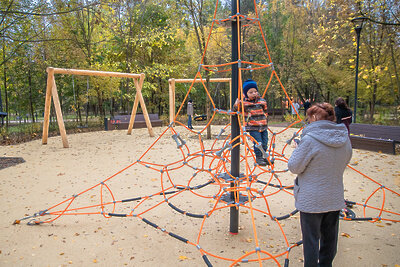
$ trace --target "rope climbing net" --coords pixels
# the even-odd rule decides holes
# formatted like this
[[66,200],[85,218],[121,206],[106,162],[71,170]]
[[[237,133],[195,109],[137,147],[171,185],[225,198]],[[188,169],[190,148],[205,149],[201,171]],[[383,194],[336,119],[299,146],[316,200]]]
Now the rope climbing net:
[[[223,110],[216,106],[206,85],[206,80],[201,76],[201,71],[226,72],[229,67],[237,64],[239,70],[238,85],[238,94],[242,99],[242,71],[249,70],[241,65],[250,64],[256,69],[270,68],[271,76],[262,94],[264,97],[274,77],[277,81],[293,108],[291,100],[273,67],[256,9],[256,19],[248,18],[238,13],[224,20],[215,20],[218,6],[217,0],[214,18],[199,69],[173,121],[136,161],[91,187],[41,211],[17,221],[28,220],[28,225],[38,225],[52,222],[66,215],[100,215],[106,218],[117,217],[135,218],[164,233],[197,249],[207,266],[212,266],[212,262],[218,260],[227,261],[231,266],[244,262],[268,262],[280,266],[283,260],[287,267],[291,249],[300,245],[302,240],[291,240],[287,233],[291,231],[282,221],[293,219],[298,211],[282,203],[293,203],[293,176],[288,172],[287,165],[293,140],[300,135],[303,128],[293,128],[294,125],[303,123],[296,110],[297,120],[286,127],[269,129],[270,139],[268,149],[264,150],[244,129],[245,120],[244,111]],[[220,25],[228,21],[236,20],[238,26],[241,22],[258,26],[266,49],[268,53],[269,62],[265,64],[240,61],[240,42],[238,46],[239,60],[225,64],[213,65],[204,65],[203,60],[214,24]],[[347,171],[353,171],[376,185],[376,189],[362,202],[346,200],[348,208],[341,211],[341,219],[349,221],[362,220],[371,222],[382,221],[400,222],[400,213],[385,208],[385,200],[389,194],[399,198],[400,194],[388,188],[349,165]],[[200,80],[212,107],[212,115],[203,127],[196,126],[196,130],[190,129],[177,119],[183,108],[196,80]],[[240,210],[242,231],[251,237],[246,240],[244,247],[238,248],[227,256],[222,249],[218,252],[208,249],[210,243],[217,242],[222,244],[225,237],[222,233],[229,222],[226,216],[231,208]],[[231,123],[219,128],[219,133],[210,140],[203,139],[205,132],[218,114],[236,118],[240,128],[240,134],[233,138],[230,133]],[[111,182],[125,174],[135,176],[137,181],[150,185],[143,191],[139,185],[121,195],[116,195]],[[253,148],[254,141],[270,163],[266,166],[261,166],[256,163]],[[172,214],[169,218],[173,223],[157,216],[157,209],[169,208]],[[188,221],[191,227],[190,236],[183,236],[178,232],[180,227],[185,228]],[[237,147],[240,151],[239,163],[231,162],[232,151]],[[240,164],[241,175],[234,175],[230,172],[232,164]],[[163,145],[167,142],[171,142],[176,145],[175,151],[163,151]],[[363,211],[363,215],[357,215],[351,208],[358,205]],[[280,241],[278,245],[271,246],[271,238]],[[201,199],[202,205],[195,205],[193,199]],[[227,243],[228,250],[233,250]]]

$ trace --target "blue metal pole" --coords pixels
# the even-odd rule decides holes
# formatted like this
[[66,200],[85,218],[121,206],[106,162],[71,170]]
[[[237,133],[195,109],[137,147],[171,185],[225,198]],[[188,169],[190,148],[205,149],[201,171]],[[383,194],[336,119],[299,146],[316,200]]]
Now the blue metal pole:
[[[234,177],[239,177],[240,173],[240,140],[236,140],[232,144],[232,146],[238,145],[232,149],[231,154],[231,175]],[[236,62],[238,59],[238,44],[240,40],[240,32],[238,33],[238,23],[236,19],[231,22],[232,36],[232,49],[231,47],[232,55],[232,62]],[[238,97],[239,80],[238,79],[238,64],[234,64],[232,67],[232,84],[231,101],[232,105],[233,105]],[[238,232],[239,212],[238,207],[234,206],[230,208],[230,234],[237,234]],[[236,137],[240,135],[240,130],[237,115],[231,115],[231,140],[235,139]],[[239,7],[236,0],[231,0],[232,6],[232,16],[239,12],[240,12],[240,0],[239,2]],[[235,201],[235,192],[232,190],[230,193],[230,197],[231,201]],[[231,188],[235,187],[235,183],[231,182]],[[240,28],[240,21],[239,23],[239,30]]]

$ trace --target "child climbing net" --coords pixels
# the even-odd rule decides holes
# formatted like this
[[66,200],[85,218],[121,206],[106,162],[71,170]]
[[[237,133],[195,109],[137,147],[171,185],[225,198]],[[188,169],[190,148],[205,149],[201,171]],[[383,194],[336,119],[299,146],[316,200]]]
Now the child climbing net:
[[[212,116],[205,126],[200,129],[190,129],[177,119],[194,83],[190,87],[173,121],[136,161],[91,187],[32,215],[16,221],[27,220],[29,225],[38,225],[52,222],[66,215],[101,215],[107,218],[116,217],[135,218],[164,233],[197,249],[208,266],[215,260],[227,261],[231,266],[241,262],[275,263],[279,267],[284,259],[285,265],[289,265],[289,254],[292,248],[301,245],[301,240],[291,240],[287,233],[291,231],[281,222],[286,219],[293,220],[297,211],[283,205],[284,200],[291,201],[294,177],[288,172],[287,163],[293,140],[300,135],[302,128],[292,127],[302,123],[300,116],[290,125],[277,131],[269,128],[270,137],[269,149],[265,150],[258,146],[265,158],[269,158],[271,165],[261,166],[256,163],[252,145],[255,140],[244,130],[245,117],[243,111],[224,110],[216,107],[200,71],[226,72],[230,66],[237,65],[239,73],[237,95],[242,97],[242,81],[241,72],[247,70],[240,65],[244,63],[253,66],[253,70],[271,68],[271,77],[262,95],[265,96],[272,79],[276,78],[293,108],[290,98],[275,71],[268,51],[269,60],[268,64],[241,61],[239,51],[239,60],[230,63],[215,65],[202,65],[207,46],[194,81],[200,80],[212,106]],[[390,194],[399,198],[400,194],[388,188],[349,165],[349,169],[376,184],[376,190],[362,203],[351,201],[346,201],[348,208],[341,211],[341,218],[345,220],[386,221],[399,222],[400,213],[394,212],[385,208],[385,198]],[[245,247],[227,255],[223,252],[210,251],[207,247],[210,242],[220,242],[225,237],[218,232],[228,224],[226,216],[231,211],[240,211],[242,224],[247,226],[242,231],[252,236],[247,241]],[[117,195],[112,188],[112,181],[126,174],[133,175],[132,168],[141,182],[152,185],[151,189],[142,190],[137,186],[127,195]],[[203,139],[204,132],[212,123],[216,114],[222,114],[234,118],[241,131],[236,137],[231,135],[231,124],[220,127],[219,132],[211,141]],[[227,21],[233,21],[258,25],[262,34],[261,26],[256,8],[257,18],[253,19],[241,15],[239,11],[228,19],[218,21],[214,18],[209,37],[215,24],[222,24]],[[157,209],[169,208],[173,215],[174,227],[179,232],[173,232],[171,225],[157,215]],[[184,227],[186,218],[193,229],[190,237],[180,235],[178,226]],[[163,157],[161,151],[166,141],[176,144],[176,149],[168,152],[168,156]],[[242,171],[238,176],[231,173],[232,164],[239,164]],[[240,150],[239,162],[232,162],[232,152],[235,148]],[[357,215],[349,208],[359,205],[363,210],[363,215]],[[271,246],[268,237],[273,237],[280,240],[279,246]],[[193,198],[202,198],[202,205],[194,206]],[[140,176],[144,168],[150,174]],[[263,40],[267,50],[265,39],[262,33]]]

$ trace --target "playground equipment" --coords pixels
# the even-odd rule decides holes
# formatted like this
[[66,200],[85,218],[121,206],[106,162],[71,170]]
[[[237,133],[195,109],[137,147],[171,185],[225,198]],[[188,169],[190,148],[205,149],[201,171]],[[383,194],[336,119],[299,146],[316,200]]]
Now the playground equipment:
[[53,99],[59,128],[64,148],[68,148],[69,146],[64,123],[59,99],[54,74],[66,74],[73,75],[94,76],[113,77],[126,78],[133,78],[136,90],[136,94],[133,107],[132,109],[130,121],[128,129],[128,134],[131,134],[139,102],[143,111],[144,116],[149,133],[150,136],[154,136],[154,134],[143,97],[141,92],[145,75],[143,74],[136,74],[112,72],[98,71],[89,70],[67,69],[48,67],[47,70],[48,75],[47,80],[46,94],[44,118],[42,138],[42,144],[47,144],[49,125],[51,101]]
[[[207,266],[212,266],[213,261],[226,261],[230,266],[250,262],[281,266],[282,261],[288,267],[290,250],[302,244],[301,240],[290,239],[286,233],[289,229],[280,221],[292,218],[298,211],[294,209],[281,210],[277,200],[293,198],[293,176],[287,171],[288,151],[291,143],[300,135],[302,128],[297,128],[293,131],[292,126],[302,122],[297,113],[297,120],[287,127],[275,132],[270,129],[270,142],[268,150],[262,152],[274,163],[266,167],[255,164],[255,156],[251,146],[255,140],[243,130],[245,120],[243,111],[222,110],[216,107],[202,78],[201,71],[229,67],[232,71],[232,104],[237,97],[242,98],[242,85],[241,72],[248,68],[241,67],[243,63],[249,64],[256,69],[270,68],[271,72],[270,80],[262,94],[265,95],[274,76],[290,102],[290,99],[273,66],[270,56],[267,64],[240,61],[240,42],[236,42],[232,47],[233,62],[219,65],[204,65],[202,60],[198,71],[172,122],[137,160],[133,163],[89,188],[70,197],[52,206],[20,220],[29,220],[28,224],[37,225],[53,222],[65,215],[100,215],[106,218],[114,217],[134,218],[198,250]],[[350,166],[348,168],[376,185],[376,189],[363,202],[346,201],[349,207],[341,212],[341,219],[351,221],[383,221],[400,222],[400,213],[385,208],[385,203],[390,196],[399,197],[399,194]],[[185,104],[191,89],[196,81],[201,81],[213,108],[213,113],[209,122],[200,131],[193,131],[177,119]],[[215,252],[207,249],[207,233],[212,233],[212,237],[219,238],[218,243],[221,247],[224,241],[220,233],[215,230],[219,222],[224,229],[228,223],[224,216],[229,209],[229,233],[239,234],[239,212],[253,237],[248,241],[248,248],[236,251],[234,256],[226,257],[223,251]],[[137,186],[132,189],[129,197],[119,197],[112,189],[112,181],[123,173],[129,176],[129,170],[136,170],[131,173],[131,179],[137,178],[140,169],[144,169],[150,173],[138,180],[143,183],[150,184],[157,188],[150,192],[142,192]],[[241,15],[237,1],[232,1],[232,15],[228,19],[218,20],[218,24],[228,21],[232,24],[233,40],[238,40],[240,35],[240,26],[242,22],[257,25],[262,32],[256,8],[257,18],[253,19]],[[179,227],[186,227],[180,222],[189,218],[192,225],[190,237],[183,236],[167,228],[166,218],[159,218],[156,211],[160,208],[170,208],[171,214],[180,217],[174,221],[173,227],[179,232]],[[213,141],[203,140],[203,134],[217,113],[231,117],[231,123],[223,127]],[[270,247],[263,245],[269,241],[266,236],[278,233],[281,244],[272,251]],[[174,156],[160,157],[164,142],[175,142],[176,151],[167,151]],[[201,198],[205,200],[204,206],[192,206],[190,201],[194,198]],[[363,215],[359,216],[350,209],[354,206],[362,207]],[[283,133],[290,130],[293,136],[286,140],[282,140]],[[210,34],[216,21],[215,12]],[[232,250],[230,244],[226,244],[228,250]],[[378,192],[382,193],[382,198],[378,197]]]

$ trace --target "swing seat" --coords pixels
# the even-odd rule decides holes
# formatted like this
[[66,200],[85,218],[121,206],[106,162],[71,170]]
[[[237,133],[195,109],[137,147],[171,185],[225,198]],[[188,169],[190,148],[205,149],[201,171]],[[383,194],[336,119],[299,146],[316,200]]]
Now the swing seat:
[[[112,117],[108,120],[106,117],[105,121],[105,130],[124,129],[128,129],[131,116],[132,115],[117,115],[113,117]],[[147,128],[143,113],[142,115],[141,113],[137,114],[136,113],[135,120],[133,126],[133,128]],[[149,116],[152,127],[162,127],[163,125],[162,120],[159,118],[158,114],[149,114]]]

